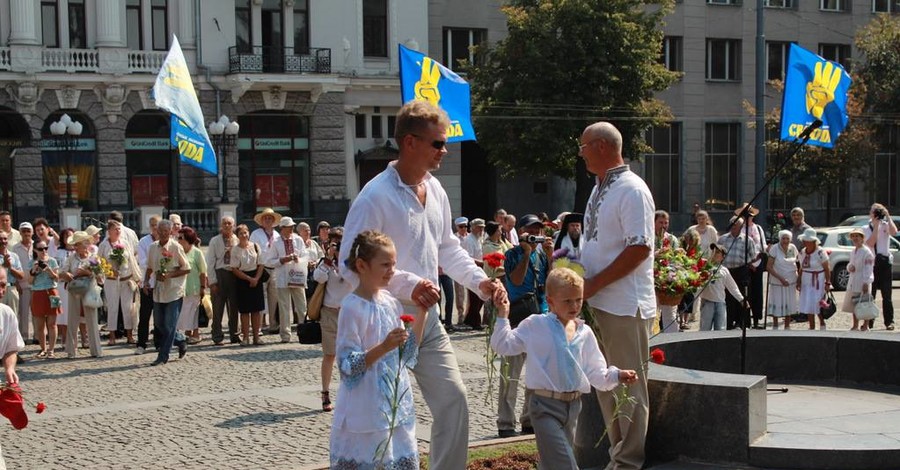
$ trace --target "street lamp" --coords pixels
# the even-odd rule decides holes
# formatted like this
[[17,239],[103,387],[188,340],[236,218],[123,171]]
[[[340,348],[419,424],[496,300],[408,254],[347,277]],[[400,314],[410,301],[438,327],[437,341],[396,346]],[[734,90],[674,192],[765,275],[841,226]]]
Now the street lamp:
[[216,148],[216,153],[221,161],[222,169],[222,186],[221,203],[228,203],[227,174],[227,162],[226,156],[229,150],[235,143],[239,130],[239,124],[235,121],[230,121],[227,116],[221,115],[217,121],[211,122],[208,126],[208,131]]
[[78,141],[83,129],[83,125],[79,122],[73,121],[69,115],[63,114],[59,120],[50,124],[50,131],[54,138],[56,147],[62,147],[65,152],[66,158],[66,189],[67,193],[66,198],[65,207],[70,208],[75,207],[75,203],[72,198],[72,172],[71,168],[72,164],[73,153],[78,147]]

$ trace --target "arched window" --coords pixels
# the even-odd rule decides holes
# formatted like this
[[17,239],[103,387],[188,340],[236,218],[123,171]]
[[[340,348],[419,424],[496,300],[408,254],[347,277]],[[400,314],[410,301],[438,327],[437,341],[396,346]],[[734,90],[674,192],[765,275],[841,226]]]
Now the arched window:
[[[76,109],[60,110],[50,114],[44,123],[41,132],[42,140],[41,144],[44,181],[45,204],[51,220],[56,217],[58,208],[64,206],[71,195],[71,200],[85,211],[98,211],[98,196],[95,127],[88,115]],[[82,129],[80,135],[63,137],[54,135],[50,130],[50,125],[62,119],[63,115],[68,115],[71,120],[81,124]],[[71,175],[71,188],[68,183],[67,175]]]

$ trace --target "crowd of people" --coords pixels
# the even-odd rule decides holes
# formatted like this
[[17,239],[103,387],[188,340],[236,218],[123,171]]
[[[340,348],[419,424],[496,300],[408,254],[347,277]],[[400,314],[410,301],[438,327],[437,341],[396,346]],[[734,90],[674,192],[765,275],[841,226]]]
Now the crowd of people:
[[[656,210],[647,184],[623,162],[621,133],[610,123],[598,122],[585,128],[577,150],[597,180],[583,213],[562,213],[553,221],[545,214],[514,215],[499,209],[491,220],[452,218],[447,194],[431,172],[439,168],[446,151],[447,114],[423,101],[402,106],[394,128],[400,156],[364,187],[351,206],[343,228],[320,222],[315,229],[267,208],[254,216],[255,230],[226,216],[202,254],[200,237],[175,214],[149,218],[150,233],[139,239],[117,211],[110,213],[105,228],[54,231],[43,218],[13,226],[9,213],[0,213],[0,326],[17,323],[19,336],[41,346],[35,358],[55,358],[57,338],[64,338],[67,357],[78,357],[78,339],[94,358],[102,355],[99,312],[106,310],[107,347],[122,339],[139,355],[147,352],[152,318],[155,367],[167,363],[174,348],[182,359],[191,345],[201,342],[199,311],[209,309],[212,344],[260,345],[265,333],[289,343],[292,324],[305,321],[311,293],[321,287],[322,410],[335,412],[331,435],[331,468],[418,468],[414,408],[409,375],[414,376],[432,416],[430,466],[439,469],[465,469],[469,429],[466,391],[448,334],[460,328],[482,329],[493,324],[491,344],[506,364],[498,391],[497,428],[499,437],[535,433],[543,468],[577,468],[572,447],[583,394],[595,388],[609,436],[612,469],[641,469],[649,416],[647,373],[650,334],[655,321],[664,332],[681,330],[699,315],[702,330],[765,326],[764,313],[788,329],[792,314],[806,314],[810,329],[815,328],[821,299],[830,287],[828,256],[798,207],[792,211],[794,226],[770,245],[750,206],[720,235],[705,210],[695,212],[695,223],[680,238],[669,233],[669,214]],[[890,303],[890,263],[887,239],[898,231],[882,205],[872,206],[872,224],[849,234],[855,247],[850,266],[849,301],[841,307],[852,313],[856,296],[882,290],[886,310]],[[693,301],[660,316],[653,281],[653,253],[663,245],[697,250],[715,266],[709,281]],[[552,264],[558,255],[579,261],[583,274]],[[623,406],[610,391],[625,382],[630,399]],[[335,365],[342,379],[335,402],[329,392]],[[525,388],[522,414],[514,416],[520,388]],[[23,347],[4,335],[0,345],[12,350]],[[18,379],[3,355],[7,383]],[[764,273],[768,273],[768,302],[763,302]],[[582,319],[583,307],[590,311],[591,325]],[[893,330],[893,318],[885,311],[885,324]]]

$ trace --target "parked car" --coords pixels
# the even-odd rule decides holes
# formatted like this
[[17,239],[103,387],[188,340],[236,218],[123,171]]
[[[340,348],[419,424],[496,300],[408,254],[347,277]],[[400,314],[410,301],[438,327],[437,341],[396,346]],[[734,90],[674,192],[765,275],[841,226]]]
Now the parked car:
[[[829,264],[831,268],[833,290],[845,291],[849,280],[849,274],[847,267],[851,254],[854,248],[848,233],[853,230],[854,226],[837,226],[839,227],[817,229],[817,235],[823,248],[829,256]],[[893,237],[890,241],[890,250],[897,261],[892,268],[892,279],[900,279],[900,243]]]

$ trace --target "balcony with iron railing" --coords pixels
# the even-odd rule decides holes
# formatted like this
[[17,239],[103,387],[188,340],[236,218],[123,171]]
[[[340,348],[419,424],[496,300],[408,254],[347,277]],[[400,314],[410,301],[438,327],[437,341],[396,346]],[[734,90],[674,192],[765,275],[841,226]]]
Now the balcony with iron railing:
[[231,46],[229,50],[229,67],[230,73],[248,73],[327,74],[331,73],[331,48],[312,48],[296,49],[289,47],[263,46],[253,46],[249,48],[236,46]]

